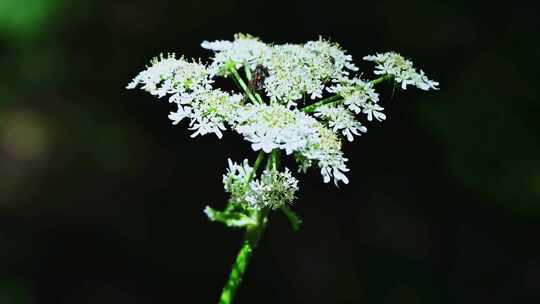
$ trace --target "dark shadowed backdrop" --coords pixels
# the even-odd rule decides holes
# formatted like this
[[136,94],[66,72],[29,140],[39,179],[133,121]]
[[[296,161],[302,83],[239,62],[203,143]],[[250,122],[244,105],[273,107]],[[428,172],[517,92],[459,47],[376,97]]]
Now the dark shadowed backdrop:
[[344,148],[350,160],[349,186],[323,185],[316,171],[301,177],[299,198],[294,208],[305,221],[299,232],[293,232],[282,214],[274,214],[238,295],[238,303],[522,303],[540,296],[540,156],[538,63],[540,59],[538,14],[525,2],[515,1],[510,5],[464,1],[164,1],[132,0],[126,1],[0,0],[0,304],[216,303],[243,234],[207,221],[202,211],[207,204],[220,209],[225,203],[221,180],[227,157],[239,160],[256,156],[245,142],[230,132],[222,141],[211,135],[191,140],[185,126],[172,126],[167,116],[173,106],[140,91],[125,91],[125,85],[160,51],[204,58],[210,54],[199,47],[201,40],[231,39],[235,32],[251,33],[269,42],[302,42],[324,36],[342,44],[371,78],[370,65],[359,61],[365,55],[388,50],[400,51],[441,84],[438,92],[405,91],[392,95],[392,87],[381,87],[388,118],[384,124],[372,124],[368,133]]

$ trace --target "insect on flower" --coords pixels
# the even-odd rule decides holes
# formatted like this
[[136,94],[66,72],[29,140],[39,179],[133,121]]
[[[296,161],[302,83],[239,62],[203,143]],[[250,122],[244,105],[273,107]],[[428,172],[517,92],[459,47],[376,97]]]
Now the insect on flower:
[[251,79],[249,83],[250,88],[254,91],[259,91],[263,90],[264,86],[264,82],[265,78],[269,75],[269,73],[265,66],[258,64],[260,65],[257,65],[254,71]]

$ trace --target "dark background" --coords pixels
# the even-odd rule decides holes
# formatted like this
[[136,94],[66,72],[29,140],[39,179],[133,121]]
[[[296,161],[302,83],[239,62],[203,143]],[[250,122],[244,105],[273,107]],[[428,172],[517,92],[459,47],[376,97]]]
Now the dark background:
[[305,221],[300,231],[295,234],[282,214],[274,213],[238,296],[238,303],[522,303],[540,296],[540,248],[538,244],[540,213],[540,166],[538,62],[540,58],[538,13],[526,3],[499,5],[495,2],[447,1],[195,1],[124,1],[0,0],[0,304],[61,303],[216,303],[243,234],[208,221],[202,211],[207,204],[220,209],[225,203],[221,180],[228,156],[236,160],[255,156],[246,143],[230,132],[220,141],[212,135],[191,140],[185,126],[172,126],[166,115],[172,106],[140,91],[128,91],[123,88],[158,53],[172,51],[191,57],[206,57],[211,54],[198,47],[202,40],[231,39],[235,32],[248,32],[270,42],[302,42],[324,36],[338,42],[354,56],[369,78],[373,66],[361,62],[361,57],[379,51],[398,50],[440,83],[441,91],[401,91],[392,99],[392,87],[380,88],[388,119],[384,124],[371,124],[368,134],[344,146],[351,168],[349,185],[338,188],[324,184],[316,171],[301,177],[301,192],[294,208]]

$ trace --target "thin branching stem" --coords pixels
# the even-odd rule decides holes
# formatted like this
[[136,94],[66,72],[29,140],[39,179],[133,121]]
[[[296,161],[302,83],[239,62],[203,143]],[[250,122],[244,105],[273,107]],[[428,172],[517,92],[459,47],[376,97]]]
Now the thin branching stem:
[[250,173],[246,182],[246,184],[249,184],[253,179],[256,175],[257,171],[261,164],[264,158],[265,154],[262,150],[261,150],[258,155],[254,165],[253,169]]
[[229,70],[233,76],[236,81],[236,82],[245,93],[248,97],[253,103],[258,103],[258,101],[256,97],[252,94],[251,90],[246,84],[239,73],[238,72],[233,66],[229,67]]
[[[316,109],[324,105],[332,104],[341,102],[343,99],[343,97],[337,94],[307,106],[301,109],[303,112],[307,113],[311,113],[316,111]],[[386,75],[370,81],[368,82],[372,84],[373,85],[375,85],[380,83],[384,81],[392,79],[392,75]]]

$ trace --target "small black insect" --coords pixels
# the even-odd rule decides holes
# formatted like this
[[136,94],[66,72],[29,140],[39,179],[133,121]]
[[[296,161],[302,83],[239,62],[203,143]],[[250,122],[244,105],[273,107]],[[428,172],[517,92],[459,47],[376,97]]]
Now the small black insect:
[[254,91],[261,91],[263,88],[265,78],[269,75],[269,73],[267,69],[262,65],[257,65],[252,75],[252,77],[249,83],[250,88]]

